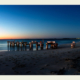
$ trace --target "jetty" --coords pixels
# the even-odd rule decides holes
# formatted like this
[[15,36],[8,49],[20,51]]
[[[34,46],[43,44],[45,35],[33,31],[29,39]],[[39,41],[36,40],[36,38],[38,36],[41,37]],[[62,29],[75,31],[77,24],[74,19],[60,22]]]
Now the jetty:
[[[7,41],[7,45],[11,47],[16,47],[14,46],[21,47],[25,47],[25,50],[28,44],[30,50],[34,49],[33,48],[33,44],[37,45],[36,46],[36,50],[38,50],[38,45],[42,51],[43,49],[44,43],[42,41],[38,42],[34,41],[28,42],[30,43],[25,42],[21,41],[23,42],[20,42],[16,41],[18,42],[12,41]],[[54,41],[47,41],[46,45],[46,49],[48,49],[48,45],[50,45],[50,48],[54,49],[55,47],[55,49],[59,46],[57,45],[59,44]],[[71,48],[75,48],[75,44],[76,44],[74,40],[71,44]]]
[[23,42],[22,40],[22,42],[18,42],[17,40],[17,42],[13,41],[7,41],[7,45],[11,47],[16,47],[14,46],[20,47],[24,47],[22,46],[27,47],[27,45],[29,45],[29,49],[32,50],[33,48],[33,44],[36,44],[36,50],[38,50],[38,46],[40,46],[41,51],[43,49],[43,45],[45,45],[41,42],[32,41],[28,43],[27,42]]

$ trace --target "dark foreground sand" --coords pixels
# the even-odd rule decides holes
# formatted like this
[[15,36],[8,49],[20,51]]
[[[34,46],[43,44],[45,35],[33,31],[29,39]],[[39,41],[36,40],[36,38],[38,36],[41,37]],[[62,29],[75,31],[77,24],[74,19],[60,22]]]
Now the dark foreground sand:
[[4,51],[6,52],[0,52],[0,74],[3,75],[79,75],[80,73],[80,42],[78,43],[77,43],[75,48],[71,49],[73,48],[70,48],[70,44],[61,45],[58,49],[41,50],[39,51],[15,51],[17,52],[13,51],[8,52]]

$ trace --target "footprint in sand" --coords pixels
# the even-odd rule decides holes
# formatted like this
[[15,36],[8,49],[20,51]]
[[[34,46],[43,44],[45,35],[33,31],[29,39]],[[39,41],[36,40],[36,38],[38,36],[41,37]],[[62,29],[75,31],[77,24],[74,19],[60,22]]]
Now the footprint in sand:
[[52,71],[49,73],[53,74],[57,73],[57,71]]
[[49,66],[49,64],[44,65],[47,66]]
[[26,64],[17,64],[17,67],[21,68],[26,67]]
[[54,71],[49,72],[52,74],[54,74]]
[[24,58],[25,61],[27,58]]
[[65,68],[62,68],[64,69],[60,69],[58,72],[58,75],[61,75],[65,73]]
[[28,71],[25,73],[30,73],[32,71]]
[[10,65],[6,65],[4,66],[8,66]]
[[8,59],[8,61],[11,61],[11,59]]
[[17,71],[13,71],[16,72],[18,74],[20,72]]
[[45,69],[43,68],[39,69],[41,70]]
[[3,64],[5,64],[4,61]]
[[33,57],[32,59],[34,59]]
[[70,51],[67,52],[70,53]]
[[54,51],[50,52],[53,53],[54,53]]
[[16,67],[12,67],[13,71],[15,68]]
[[4,56],[2,55],[0,55],[0,56]]
[[43,54],[47,54],[45,53],[47,52],[43,53]]
[[66,57],[65,61],[71,61],[71,59],[67,58]]
[[32,65],[37,65],[35,63]]

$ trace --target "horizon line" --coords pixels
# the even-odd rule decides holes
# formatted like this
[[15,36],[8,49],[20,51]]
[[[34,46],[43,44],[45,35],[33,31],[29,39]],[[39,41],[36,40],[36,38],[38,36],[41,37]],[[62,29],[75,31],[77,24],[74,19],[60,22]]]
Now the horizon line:
[[[18,39],[80,39],[80,38],[18,38]],[[0,39],[0,40],[9,40],[9,39]],[[10,40],[13,40],[13,39],[10,39]],[[15,38],[14,38],[15,39]]]

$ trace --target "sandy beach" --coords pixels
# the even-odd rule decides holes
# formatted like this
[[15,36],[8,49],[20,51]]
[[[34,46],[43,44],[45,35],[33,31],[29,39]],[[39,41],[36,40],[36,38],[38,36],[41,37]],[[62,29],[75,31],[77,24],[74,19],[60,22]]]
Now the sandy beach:
[[70,45],[71,44],[66,44],[62,45],[56,49],[41,50],[37,51],[4,51],[0,52],[0,75],[79,75],[80,73],[80,67],[79,69],[80,65],[80,42],[78,42],[77,44],[76,42],[76,46],[75,48],[71,48]]

